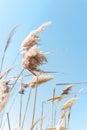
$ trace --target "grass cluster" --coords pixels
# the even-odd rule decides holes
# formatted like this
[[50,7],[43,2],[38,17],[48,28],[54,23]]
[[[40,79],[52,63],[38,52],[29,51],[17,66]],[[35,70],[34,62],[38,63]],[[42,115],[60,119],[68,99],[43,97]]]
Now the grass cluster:
[[[2,72],[3,66],[4,63],[5,65],[5,59],[6,53],[10,43],[12,37],[18,25],[14,26],[10,32],[4,48],[3,56],[2,56],[0,68],[0,112],[2,115],[0,126],[1,129],[3,130],[6,122],[8,123],[8,130],[24,130],[25,120],[26,122],[26,117],[28,113],[28,109],[30,108],[29,103],[31,99],[33,108],[31,112],[32,112],[32,116],[29,116],[29,117],[31,121],[27,126],[30,124],[29,130],[34,130],[32,129],[41,130],[66,130],[70,129],[69,127],[72,110],[72,105],[73,107],[74,102],[78,100],[78,95],[80,91],[77,92],[72,94],[71,92],[74,87],[75,84],[71,83],[61,84],[56,84],[53,88],[52,95],[53,96],[49,99],[42,101],[41,112],[40,116],[36,121],[35,116],[38,110],[36,108],[37,96],[38,90],[40,85],[56,78],[48,74],[56,73],[51,71],[42,70],[41,67],[45,62],[45,65],[48,61],[48,60],[45,54],[39,48],[39,39],[40,41],[39,33],[40,33],[45,30],[45,28],[51,24],[51,22],[48,22],[43,24],[38,28],[30,33],[22,42],[20,51],[17,55],[12,64],[7,69]],[[14,95],[15,87],[17,86],[19,90],[18,90],[17,94],[20,95],[19,107],[20,111],[18,116],[19,120],[17,120],[17,127],[11,125],[10,114],[10,110],[5,113],[6,105],[9,104],[9,100],[11,97],[11,95]],[[22,69],[18,76],[12,76],[8,78],[9,73],[12,71],[15,66],[17,57],[22,54],[22,60],[21,65]],[[61,93],[56,95],[56,87],[59,85],[65,85],[65,87],[62,91]],[[29,91],[29,95],[27,97],[27,102],[24,107],[23,105],[23,94],[27,94],[25,92],[26,90]],[[50,117],[49,115],[45,113],[45,105],[49,104],[50,102]],[[32,77],[30,81],[27,81],[23,80],[27,77]],[[31,94],[34,89],[35,91],[33,101]],[[45,123],[46,129],[44,126],[44,121],[48,118],[49,118],[48,122]],[[5,121],[3,121],[4,114],[5,115],[7,115]],[[20,87],[17,85],[20,81]],[[24,109],[24,113],[23,114],[22,109]],[[16,101],[14,100],[13,99],[12,103]],[[58,106],[59,105],[58,109],[56,106]],[[13,107],[13,105],[10,106]],[[76,83],[79,84],[81,83]],[[64,100],[66,99],[67,101]]]

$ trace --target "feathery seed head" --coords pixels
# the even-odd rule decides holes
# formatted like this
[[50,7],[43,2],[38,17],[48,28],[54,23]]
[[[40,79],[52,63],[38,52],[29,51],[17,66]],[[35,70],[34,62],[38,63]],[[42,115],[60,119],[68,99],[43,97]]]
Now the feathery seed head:
[[39,27],[39,28],[33,31],[26,37],[22,43],[21,48],[21,53],[25,54],[32,46],[37,45],[37,44],[40,39],[38,35],[38,33],[42,32],[45,28],[46,27],[50,25],[51,23],[52,22],[48,22],[43,24]]
[[35,76],[34,77],[29,83],[29,86],[33,88],[37,85],[35,84],[39,85],[44,83],[53,79],[53,77],[51,76],[37,76],[39,77]]
[[61,95],[68,95],[70,90],[71,90],[74,85],[72,84],[71,84],[67,86],[63,91]]
[[4,81],[0,81],[0,113],[2,111],[6,104],[8,100],[9,92],[10,91],[8,85],[9,81],[3,80]]
[[75,97],[69,100],[62,106],[61,110],[64,110],[70,108],[73,104],[78,98],[79,97]]
[[38,69],[38,65],[39,66],[45,62],[47,62],[47,59],[43,53],[39,51],[39,49],[35,46],[33,46],[24,56],[23,60],[22,61],[22,67],[25,69],[34,71]]

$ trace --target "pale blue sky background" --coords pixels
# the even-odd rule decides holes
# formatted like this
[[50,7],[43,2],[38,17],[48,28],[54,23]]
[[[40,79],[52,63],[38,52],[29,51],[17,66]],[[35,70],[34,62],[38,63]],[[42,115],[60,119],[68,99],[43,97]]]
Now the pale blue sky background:
[[[5,61],[4,68],[5,68],[11,64],[18,51],[20,50],[20,46],[22,41],[29,32],[35,29],[45,22],[52,21],[52,25],[46,28],[46,30],[40,35],[41,37],[40,46],[41,50],[46,51],[52,51],[56,52],[47,56],[49,61],[47,65],[44,65],[43,69],[48,70],[53,70],[61,72],[64,72],[64,74],[61,73],[53,75],[55,79],[44,86],[39,88],[38,93],[38,98],[42,98],[37,100],[37,107],[38,111],[37,114],[37,118],[40,114],[41,108],[40,109],[41,102],[42,100],[46,100],[47,99],[51,96],[53,88],[54,87],[56,83],[65,82],[74,82],[87,81],[87,57],[86,59],[87,53],[87,0],[33,0],[4,0],[0,0],[0,60],[2,55],[4,44],[8,35],[8,33],[13,26],[17,24],[19,24],[20,25],[12,39],[11,43],[9,47]],[[87,118],[86,114],[87,108],[87,91],[79,95],[80,96],[80,100],[75,103],[72,110],[72,116],[70,125],[70,129],[73,130],[86,130]],[[20,71],[21,58],[23,57],[19,57],[17,61],[18,68],[16,65],[16,70],[12,70],[15,75]],[[13,114],[13,110],[17,108],[15,104],[10,115],[11,119],[14,114],[14,117],[15,117],[18,112],[18,111]],[[77,90],[82,87],[86,88],[87,86],[87,85],[76,85],[76,90]],[[16,122],[16,118],[14,118],[14,120],[11,125],[17,125]],[[28,93],[26,90],[25,96],[24,98],[26,99]],[[57,92],[59,93],[59,88],[57,88]],[[24,127],[29,129],[29,127],[25,125],[26,126]],[[26,124],[29,123],[27,119]],[[26,118],[29,119],[29,117]]]

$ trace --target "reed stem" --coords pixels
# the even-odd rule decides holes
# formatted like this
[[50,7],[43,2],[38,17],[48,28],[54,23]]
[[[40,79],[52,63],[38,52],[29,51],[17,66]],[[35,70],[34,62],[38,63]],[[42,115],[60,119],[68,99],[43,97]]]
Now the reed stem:
[[30,126],[33,126],[35,114],[36,105],[37,93],[38,80],[38,76],[37,78],[37,82],[35,86],[35,90],[34,101],[33,113],[32,118],[32,125]]
[[31,94],[32,88],[30,88],[30,90],[27,102],[24,115],[22,123],[22,130],[24,126],[24,125],[27,112],[27,111],[29,104]]
[[7,114],[8,126],[9,130],[11,130],[10,122],[9,118],[9,114],[7,112]]

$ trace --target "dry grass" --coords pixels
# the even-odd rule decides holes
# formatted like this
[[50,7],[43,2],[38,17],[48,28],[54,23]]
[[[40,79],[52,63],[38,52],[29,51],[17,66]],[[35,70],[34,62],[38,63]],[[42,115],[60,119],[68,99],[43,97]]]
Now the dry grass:
[[5,106],[8,100],[9,95],[10,91],[8,85],[9,81],[4,80],[0,82],[0,113],[1,113]]
[[[38,85],[45,83],[53,79],[53,77],[49,75],[50,76],[38,76]],[[34,76],[30,82],[29,81],[29,86],[33,88],[35,88],[35,86],[37,82],[37,76]]]
[[49,75],[50,76],[35,76],[28,82],[24,83],[21,84],[19,91],[20,94],[24,94],[24,90],[28,87],[35,88],[37,83],[37,77],[38,77],[38,85],[45,83],[53,79],[53,77]]
[[34,122],[30,129],[31,130],[35,129],[34,128],[37,124],[38,123],[44,119],[41,117],[39,119]]
[[37,34],[43,31],[45,28],[46,27],[51,24],[50,23],[50,22],[43,24],[37,29],[31,32],[25,39],[22,43],[21,48],[21,53],[25,54],[23,56],[22,63],[21,63],[23,68],[29,71],[33,74],[36,75],[34,71],[38,71],[39,69],[38,67],[44,63],[45,62],[47,62],[47,59],[45,55],[38,49],[37,44],[40,38],[39,37]]
[[67,129],[63,127],[65,126],[59,126],[55,129],[58,130],[65,130]]
[[42,65],[43,63],[47,62],[47,59],[43,53],[39,51],[39,49],[35,46],[33,46],[24,56],[22,62],[22,66],[23,68],[28,70],[31,71],[38,71],[38,66]]
[[38,35],[40,33],[43,31],[44,31],[45,28],[51,24],[51,22],[47,22],[47,23],[42,24],[39,28],[31,32],[30,33],[24,40],[22,43],[21,48],[21,53],[26,54],[26,53],[32,46],[37,45],[37,44],[40,39]]
[[63,91],[61,95],[68,95],[70,90],[72,89],[74,85],[72,84],[71,84],[67,86]]
[[78,97],[75,97],[69,100],[63,105],[61,109],[64,110],[70,108],[77,99],[78,101]]
[[[66,103],[64,99],[70,96],[70,92],[73,88],[74,84],[65,83],[55,85],[69,85],[65,87],[61,93],[56,95],[56,88],[53,89],[52,97],[46,100],[47,101],[42,101],[42,107],[41,118],[35,121],[36,112],[38,111],[36,108],[37,96],[38,90],[37,90],[39,85],[43,84],[53,79],[54,78],[50,75],[43,76],[42,74],[52,73],[56,73],[55,72],[42,70],[39,68],[43,64],[48,62],[48,60],[44,53],[38,48],[40,38],[39,35],[45,28],[51,24],[51,22],[48,22],[43,24],[40,27],[33,31],[23,40],[20,51],[23,55],[22,62],[21,64],[23,69],[21,71],[18,76],[13,76],[13,75],[7,80],[6,80],[9,73],[13,68],[13,66],[11,66],[8,68],[3,72],[1,72],[2,71],[5,55],[6,52],[10,42],[12,36],[15,30],[18,26],[13,27],[13,28],[9,34],[6,44],[5,43],[4,53],[1,61],[0,76],[0,114],[4,110],[9,98],[10,94],[13,92],[16,85],[17,81],[21,79],[23,80],[24,78],[32,75],[34,77],[29,81],[23,81],[20,86],[19,91],[21,97],[20,100],[20,109],[19,126],[16,128],[11,129],[14,130],[24,130],[24,126],[26,119],[27,114],[30,114],[27,110],[32,107],[32,117],[27,117],[31,120],[31,125],[29,129],[30,130],[36,129],[39,130],[43,130],[44,128],[44,121],[43,123],[44,111],[46,110],[44,106],[50,103],[50,108],[49,113],[50,111],[50,117],[48,116],[48,112],[46,118],[49,118],[48,122],[45,123],[50,124],[45,130],[68,130],[69,128],[70,121],[71,115],[71,109],[75,101],[78,100],[78,97],[74,97],[70,99],[69,99]],[[23,106],[22,103],[22,97],[26,88],[28,88],[27,91],[29,91],[29,95],[27,97],[27,101],[26,105]],[[34,96],[34,101],[32,101],[31,96],[31,90],[35,92],[33,96]],[[28,70],[28,74],[22,75],[25,70]],[[33,105],[31,106],[29,106],[29,101],[31,100]],[[22,107],[24,107],[24,114],[22,111]],[[55,106],[57,103],[57,111]],[[8,125],[11,123],[9,119]],[[77,93],[79,94],[81,91],[81,90]],[[63,104],[64,102],[64,105],[61,105],[61,103]],[[78,83],[76,84],[80,84],[82,83]],[[9,110],[8,115],[10,112]],[[30,121],[28,125],[27,123],[28,126],[30,123]],[[30,90],[30,91],[28,90],[29,88]],[[59,102],[60,104],[60,105],[58,104]],[[40,123],[38,122],[41,122],[41,125]],[[9,129],[10,130],[10,126]]]
[[13,66],[10,66],[9,68],[4,71],[4,72],[0,74],[0,79],[1,79],[9,73],[13,68]]
[[0,74],[1,73],[3,66],[5,55],[10,43],[12,37],[14,33],[14,32],[18,26],[19,25],[17,25],[13,27],[8,36],[7,41],[6,41],[4,50],[1,62],[0,70]]
[[28,83],[22,83],[20,87],[19,93],[22,94],[24,94],[25,87],[26,88],[29,86]]
[[22,129],[18,127],[19,128],[14,128],[11,130],[22,130]]
[[58,102],[62,100],[63,100],[63,96],[59,96],[59,97],[52,98],[47,100],[47,101]]

